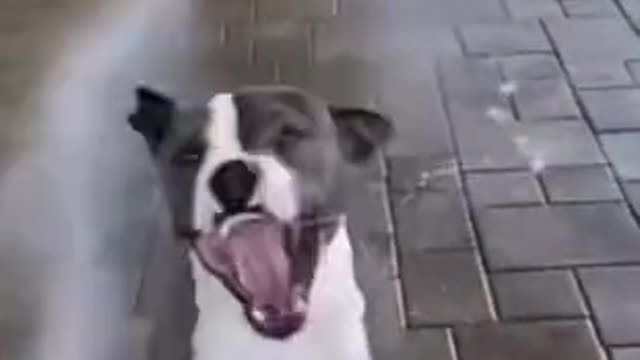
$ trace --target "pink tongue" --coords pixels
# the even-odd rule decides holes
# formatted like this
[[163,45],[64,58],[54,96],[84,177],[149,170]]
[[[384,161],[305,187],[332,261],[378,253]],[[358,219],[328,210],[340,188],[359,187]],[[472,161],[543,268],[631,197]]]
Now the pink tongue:
[[290,280],[291,272],[289,259],[285,251],[284,232],[283,226],[273,221],[264,219],[243,224],[232,230],[229,236],[225,241],[228,248],[228,252],[235,266],[240,282],[245,289],[252,296],[253,306],[257,307],[268,306],[284,309],[289,306],[291,291]]

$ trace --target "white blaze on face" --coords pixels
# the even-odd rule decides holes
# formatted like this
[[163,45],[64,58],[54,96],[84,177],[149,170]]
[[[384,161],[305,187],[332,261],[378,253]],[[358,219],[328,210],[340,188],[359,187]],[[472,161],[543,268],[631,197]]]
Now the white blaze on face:
[[281,220],[286,221],[293,220],[298,214],[298,191],[296,182],[292,172],[275,157],[271,155],[257,155],[252,158],[260,165],[261,177],[257,187],[254,199],[252,201],[257,204],[261,204],[273,214]]
[[236,156],[242,153],[242,147],[239,140],[238,127],[238,111],[233,100],[233,95],[226,93],[215,95],[209,102],[208,107],[210,117],[208,126],[206,130],[206,138],[209,143],[210,149],[214,147],[220,157],[222,155],[227,155],[231,157]]
[[208,185],[209,180],[220,165],[231,160],[243,160],[259,168],[258,181],[254,195],[251,201],[251,205],[261,205],[275,216],[284,221],[293,219],[298,213],[298,193],[295,178],[292,171],[288,168],[275,156],[271,154],[252,154],[245,151],[239,139],[238,127],[239,113],[231,93],[222,93],[214,96],[208,103],[209,119],[205,134],[207,149],[201,166],[196,177],[194,192],[194,228],[207,232],[212,230],[212,219],[214,214],[222,210],[221,206],[212,193]]

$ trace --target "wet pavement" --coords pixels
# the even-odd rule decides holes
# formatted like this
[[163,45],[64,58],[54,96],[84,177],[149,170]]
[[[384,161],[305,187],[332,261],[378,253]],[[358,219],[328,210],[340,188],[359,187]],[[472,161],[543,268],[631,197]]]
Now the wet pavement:
[[359,279],[368,300],[367,324],[376,359],[437,360],[515,359],[538,360],[640,360],[640,163],[636,161],[640,138],[640,40],[640,3],[630,0],[194,0],[174,3],[168,0],[51,1],[10,1],[0,16],[0,191],[0,359],[188,359],[188,338],[195,310],[183,246],[173,239],[157,179],[141,139],[126,127],[126,115],[132,104],[132,89],[138,84],[148,84],[186,101],[204,101],[214,92],[244,84],[287,83],[313,90],[335,103],[378,108],[392,116],[399,134],[386,153],[370,166],[364,179],[352,185],[349,216]]

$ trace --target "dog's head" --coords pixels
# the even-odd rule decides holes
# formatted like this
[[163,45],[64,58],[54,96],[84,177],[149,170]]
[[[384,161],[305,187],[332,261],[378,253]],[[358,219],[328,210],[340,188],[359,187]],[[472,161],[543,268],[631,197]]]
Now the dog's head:
[[345,207],[343,180],[349,166],[364,164],[392,135],[392,124],[379,114],[364,109],[334,108],[315,96],[294,87],[245,87],[234,93],[222,93],[214,96],[206,106],[183,107],[169,97],[147,88],[138,88],[136,109],[129,119],[131,126],[144,136],[165,181],[165,187],[172,204],[174,220],[180,231],[191,239],[192,248],[204,268],[236,297],[245,311],[247,319],[259,333],[272,338],[285,338],[299,330],[305,322],[307,305],[318,258],[332,238]]

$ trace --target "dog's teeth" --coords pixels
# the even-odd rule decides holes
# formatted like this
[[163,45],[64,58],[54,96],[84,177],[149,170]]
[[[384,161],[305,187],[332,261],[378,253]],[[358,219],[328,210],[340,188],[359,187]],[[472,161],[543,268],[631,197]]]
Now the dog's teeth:
[[252,317],[257,321],[260,322],[264,322],[266,318],[264,312],[258,309],[253,309],[251,312]]
[[297,297],[294,304],[294,307],[296,311],[302,311],[306,310],[307,304],[301,297]]

